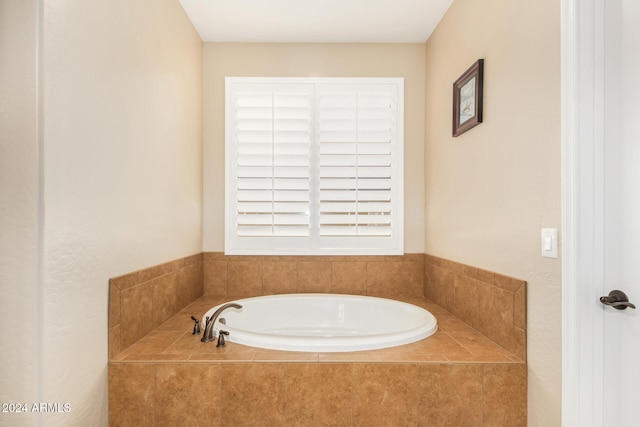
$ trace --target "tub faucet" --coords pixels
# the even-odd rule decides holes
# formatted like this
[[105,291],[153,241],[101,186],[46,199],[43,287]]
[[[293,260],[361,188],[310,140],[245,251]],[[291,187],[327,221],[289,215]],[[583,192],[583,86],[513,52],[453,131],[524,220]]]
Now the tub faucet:
[[241,309],[242,305],[234,303],[228,303],[223,305],[214,312],[211,317],[206,317],[206,323],[204,332],[201,341],[206,343],[207,342],[215,341],[216,337],[216,332],[213,326],[217,319],[223,311],[229,308],[234,308]]

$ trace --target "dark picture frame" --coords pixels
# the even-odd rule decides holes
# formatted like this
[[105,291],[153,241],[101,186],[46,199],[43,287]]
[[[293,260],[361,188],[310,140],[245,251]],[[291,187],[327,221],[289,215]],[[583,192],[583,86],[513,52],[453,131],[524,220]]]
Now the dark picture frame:
[[479,59],[456,80],[453,85],[453,119],[452,136],[456,137],[483,122],[483,77],[484,59]]

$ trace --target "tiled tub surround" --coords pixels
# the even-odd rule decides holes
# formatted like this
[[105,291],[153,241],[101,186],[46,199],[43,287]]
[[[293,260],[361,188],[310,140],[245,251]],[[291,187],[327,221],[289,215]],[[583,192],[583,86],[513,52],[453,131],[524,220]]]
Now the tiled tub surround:
[[197,254],[113,278],[109,280],[109,354],[111,358],[131,346],[195,300],[203,295],[202,254]]
[[[158,326],[137,342],[120,352],[111,351],[109,367],[109,409],[110,425],[125,426],[195,425],[336,426],[526,426],[527,368],[522,357],[498,345],[452,313],[429,299],[420,296],[402,295],[406,290],[394,291],[379,278],[384,277],[396,283],[429,286],[424,279],[428,271],[422,256],[410,255],[412,261],[398,261],[398,257],[359,257],[355,259],[290,259],[293,257],[243,260],[225,259],[203,253],[203,272],[206,290],[207,275],[211,279],[212,269],[207,262],[226,262],[225,287],[234,286],[234,274],[241,274],[241,266],[233,263],[251,261],[254,265],[254,277],[264,293],[271,293],[272,267],[283,267],[296,288],[286,292],[301,292],[309,282],[305,280],[308,269],[319,266],[307,263],[331,263],[331,275],[320,273],[319,284],[332,278],[328,289],[314,289],[310,292],[337,292],[347,284],[338,263],[365,263],[351,265],[366,276],[355,285],[365,294],[394,297],[426,308],[438,318],[439,330],[435,335],[418,342],[390,349],[345,353],[303,353],[256,349],[229,342],[227,348],[217,349],[214,343],[203,344],[192,333],[191,315],[199,316],[213,306],[236,298],[223,295],[205,295]],[[423,273],[418,280],[402,268],[414,271],[415,266],[397,264],[416,262]],[[392,266],[370,265],[370,263],[397,263]],[[269,265],[277,262],[296,263],[287,265]],[[525,303],[523,299],[514,299],[516,305]],[[254,285],[251,295],[258,291],[258,285]],[[260,274],[256,270],[255,264],[260,264]],[[345,288],[344,293],[356,293]],[[477,310],[485,309],[478,303]]]
[[425,254],[425,267],[424,296],[432,300],[480,332],[524,360],[526,359],[526,282],[496,273]]
[[206,252],[203,255],[204,295],[232,295],[255,296],[288,293],[337,293],[386,297],[418,297],[424,295],[424,254],[407,254],[400,256],[226,256],[222,253]]

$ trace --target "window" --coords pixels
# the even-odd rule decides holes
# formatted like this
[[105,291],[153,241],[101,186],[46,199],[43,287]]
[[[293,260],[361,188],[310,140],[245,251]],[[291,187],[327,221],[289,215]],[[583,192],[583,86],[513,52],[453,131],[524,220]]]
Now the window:
[[225,250],[226,254],[335,255],[358,254],[403,254],[403,80],[398,78],[226,78],[226,117]]

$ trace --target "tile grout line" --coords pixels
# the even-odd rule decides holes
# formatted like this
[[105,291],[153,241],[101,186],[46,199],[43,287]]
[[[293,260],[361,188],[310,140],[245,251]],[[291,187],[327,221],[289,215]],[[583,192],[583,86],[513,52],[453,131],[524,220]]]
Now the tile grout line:
[[153,370],[153,403],[152,422],[152,426],[156,426],[156,417],[157,407],[156,403],[157,397],[157,378],[158,364],[154,363],[152,364]]
[[354,417],[355,391],[355,363],[351,363],[351,378],[350,385],[351,395],[350,416],[350,425],[353,426],[355,422]]
[[481,420],[483,427],[485,424],[485,379],[486,371],[485,366],[487,365],[482,365],[482,377],[481,390],[482,406],[481,404],[482,410],[482,420]]
[[218,426],[222,426],[222,422],[223,410],[224,407],[223,402],[223,374],[222,363],[218,363],[219,371],[219,377],[218,375],[219,381],[219,399],[218,406],[219,410],[218,421]]
[[290,409],[289,406],[289,396],[290,368],[289,363],[285,363],[285,389],[284,396],[285,394],[284,411],[284,421],[286,427],[288,424],[288,414]]
[[419,364],[416,363],[414,366],[415,366],[415,382],[416,386],[415,391],[415,401],[416,427],[418,427],[420,418],[420,407],[419,403],[420,399],[419,400],[420,394],[420,380],[419,382],[420,375],[420,371]]

